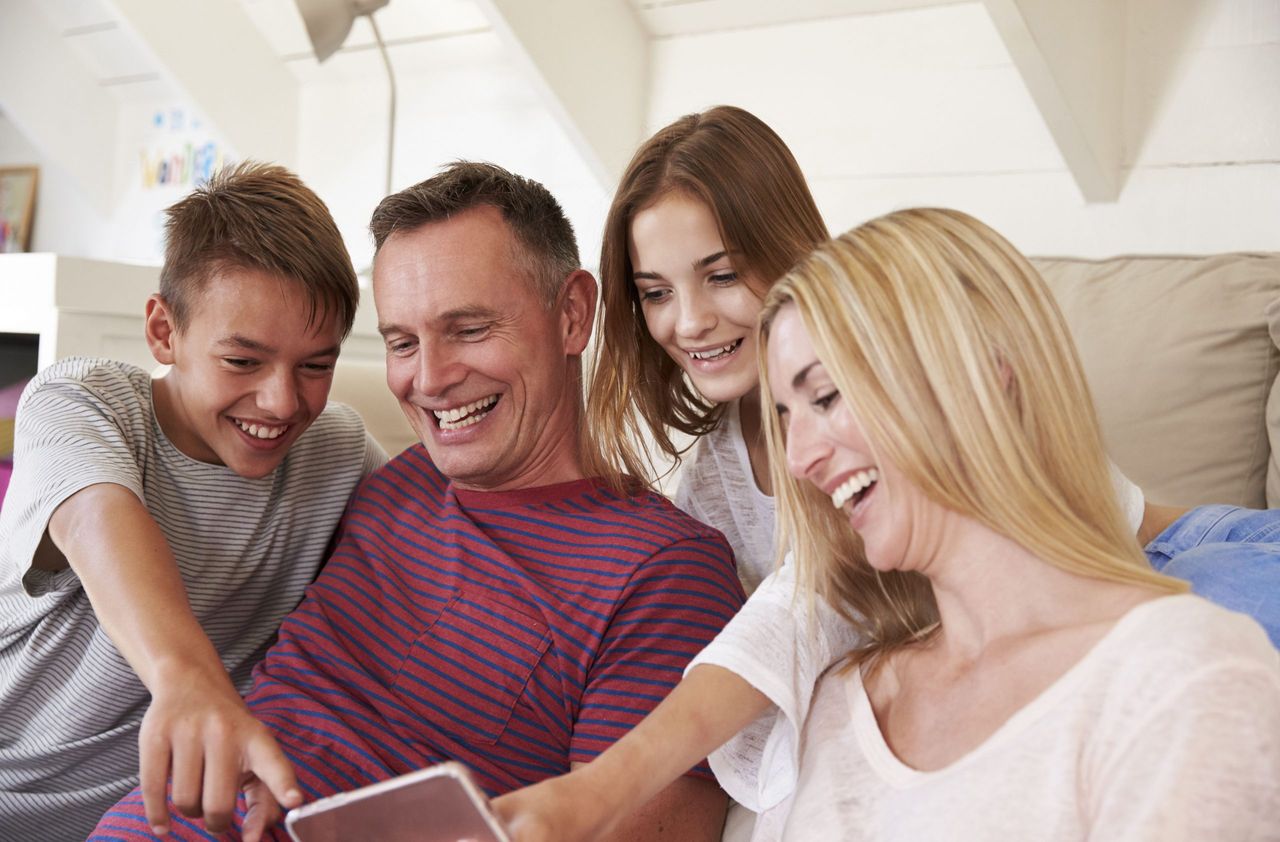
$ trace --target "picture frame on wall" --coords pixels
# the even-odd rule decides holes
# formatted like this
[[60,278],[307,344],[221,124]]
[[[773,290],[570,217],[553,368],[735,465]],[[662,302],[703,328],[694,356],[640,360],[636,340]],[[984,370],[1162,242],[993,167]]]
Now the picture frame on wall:
[[0,253],[11,252],[26,252],[30,250],[38,179],[38,168],[34,166],[0,167]]

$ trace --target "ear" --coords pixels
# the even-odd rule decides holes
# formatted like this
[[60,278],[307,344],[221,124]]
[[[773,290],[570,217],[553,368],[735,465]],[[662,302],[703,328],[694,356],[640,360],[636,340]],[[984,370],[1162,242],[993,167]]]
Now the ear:
[[598,292],[597,282],[589,272],[579,269],[572,273],[566,280],[561,293],[559,305],[561,326],[565,353],[571,356],[579,356],[584,352],[590,338],[595,318]]
[[145,334],[148,346],[157,362],[166,365],[172,365],[174,361],[174,339],[178,332],[170,310],[159,294],[152,294],[148,299],[145,312]]

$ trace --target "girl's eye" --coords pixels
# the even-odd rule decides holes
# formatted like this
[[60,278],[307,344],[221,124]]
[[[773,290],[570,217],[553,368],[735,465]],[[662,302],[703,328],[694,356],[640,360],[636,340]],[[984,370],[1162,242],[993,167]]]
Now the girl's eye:
[[670,291],[663,289],[652,289],[650,290],[640,290],[640,297],[642,302],[658,302],[666,299]]
[[737,281],[738,277],[737,273],[732,271],[714,273],[710,277],[710,281],[715,284],[720,285],[729,285]]

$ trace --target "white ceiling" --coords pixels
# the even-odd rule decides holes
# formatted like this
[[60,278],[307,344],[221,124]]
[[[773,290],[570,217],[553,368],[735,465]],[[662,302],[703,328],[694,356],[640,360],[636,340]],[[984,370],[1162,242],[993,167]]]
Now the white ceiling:
[[[714,0],[629,0],[651,37],[662,38],[826,18],[833,18],[963,2],[959,0]],[[117,96],[126,97],[172,92],[157,60],[122,19],[109,0],[44,0],[36,5],[82,59],[86,68]],[[492,26],[474,0],[394,0],[375,14],[384,40],[393,48],[489,32]],[[301,82],[309,79],[315,67],[311,46],[294,0],[235,0],[258,29],[274,53],[289,65]],[[367,19],[357,19],[340,53],[357,53],[374,48],[374,35]],[[371,73],[382,73],[381,67],[372,62],[364,63]]]

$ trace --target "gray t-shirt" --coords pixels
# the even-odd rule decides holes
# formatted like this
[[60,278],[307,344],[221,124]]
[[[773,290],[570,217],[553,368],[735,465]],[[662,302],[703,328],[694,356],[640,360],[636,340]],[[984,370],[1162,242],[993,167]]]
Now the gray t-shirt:
[[317,572],[348,498],[362,478],[385,462],[385,455],[365,432],[359,416],[349,407],[331,403],[294,445],[280,466],[265,478],[245,479],[223,466],[198,462],[178,451],[161,430],[153,408],[150,376],[140,368],[106,360],[70,359],[51,366],[30,382],[19,404],[13,478],[0,515],[0,839],[84,839],[107,808],[138,784],[138,730],[151,697],[99,624],[76,573],[69,569],[53,573],[30,569],[34,553],[54,510],[72,494],[95,483],[116,483],[136,493],[156,520],[177,560],[192,609],[241,692],[249,687],[251,671],[272,641],[280,621],[297,603]]

